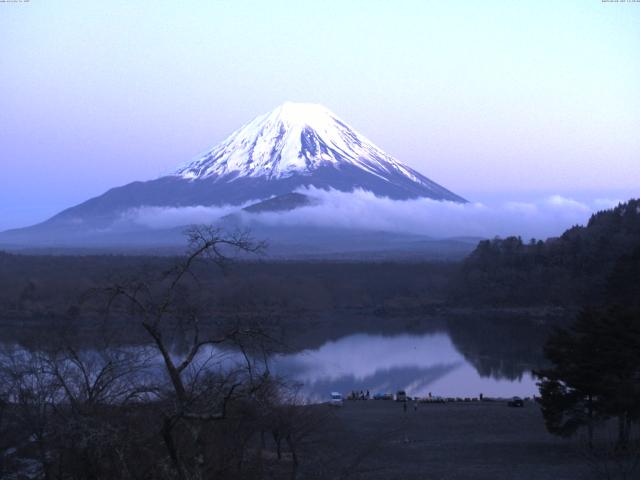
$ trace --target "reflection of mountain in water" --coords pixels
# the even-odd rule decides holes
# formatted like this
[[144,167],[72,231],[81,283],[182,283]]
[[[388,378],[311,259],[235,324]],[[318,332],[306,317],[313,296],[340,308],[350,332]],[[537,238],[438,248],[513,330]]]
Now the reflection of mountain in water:
[[[328,341],[319,347],[295,353],[275,356],[271,361],[275,372],[302,386],[303,395],[313,399],[324,398],[331,390],[345,393],[355,390],[392,393],[398,390],[405,390],[411,395],[425,396],[430,392],[444,396],[474,396],[481,392],[489,396],[532,395],[535,391],[535,385],[531,377],[522,375],[526,369],[521,360],[496,357],[489,360],[490,369],[479,370],[476,365],[485,366],[484,360],[479,362],[475,359],[473,347],[467,350],[473,353],[468,357],[460,353],[448,334],[441,332],[435,333],[388,335],[355,334]],[[467,340],[474,336],[462,336]],[[496,351],[489,346],[487,351]]]
[[[271,356],[270,363],[273,372],[286,377],[290,382],[303,384],[302,394],[313,399],[325,398],[329,391],[347,393],[354,390],[391,393],[404,388],[411,395],[425,396],[430,392],[444,396],[476,396],[481,392],[487,396],[528,396],[536,392],[535,384],[528,371],[543,364],[542,346],[549,329],[536,320],[517,318],[489,318],[457,316],[445,321],[416,320],[380,318],[363,318],[359,321],[336,317],[335,324],[322,322],[320,328],[308,328],[304,334],[291,339],[297,350]],[[183,351],[188,340],[178,329],[173,339],[175,352]],[[213,353],[225,356],[222,363],[237,360],[238,352],[225,348]],[[207,350],[203,355],[210,355],[212,351]],[[87,349],[94,348],[88,343]]]

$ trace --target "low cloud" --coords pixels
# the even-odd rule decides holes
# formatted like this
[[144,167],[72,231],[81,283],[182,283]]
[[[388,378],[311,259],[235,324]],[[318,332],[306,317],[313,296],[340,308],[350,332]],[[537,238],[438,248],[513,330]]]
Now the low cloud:
[[[352,192],[329,191],[313,188],[297,190],[319,200],[318,205],[312,205],[285,212],[241,213],[240,218],[246,225],[331,227],[412,233],[442,238],[463,236],[486,237],[517,235],[527,238],[544,238],[558,235],[571,226],[586,223],[593,212],[615,206],[619,200],[609,199],[596,199],[590,202],[581,202],[558,195],[549,196],[535,201],[511,201],[490,205],[476,202],[464,204],[437,201],[425,198],[401,201],[377,197],[370,192],[359,190]],[[212,223],[231,213],[239,212],[242,206],[226,206],[216,207],[195,206],[191,207],[144,207],[128,211],[124,217],[127,221],[150,228],[168,228],[198,223]]]
[[194,224],[206,224],[214,222],[218,220],[224,216],[237,211],[244,206],[235,206],[225,205],[220,207],[200,206],[176,207],[141,207],[128,210],[120,219],[121,223],[130,223],[137,225],[155,229],[162,229]]
[[359,190],[349,193],[311,188],[299,191],[321,200],[320,204],[301,208],[288,212],[272,212],[244,215],[248,220],[270,225],[300,225],[350,227],[373,230],[398,231],[440,237],[473,236],[487,237],[517,235],[540,238],[558,235],[571,226],[586,223],[593,212],[616,205],[617,201],[598,200],[591,203],[584,203],[557,195],[544,198],[534,202],[520,202],[514,201],[491,205],[476,202],[464,204],[437,201],[425,198],[401,201],[377,197],[370,192]]

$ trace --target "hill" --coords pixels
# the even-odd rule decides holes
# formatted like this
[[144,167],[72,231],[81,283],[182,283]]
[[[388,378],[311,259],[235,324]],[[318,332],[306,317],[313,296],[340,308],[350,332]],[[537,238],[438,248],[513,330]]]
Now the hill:
[[607,301],[629,302],[640,297],[640,288],[637,283],[640,273],[640,200],[632,199],[610,210],[598,212],[592,215],[586,226],[574,226],[557,238],[550,238],[545,241],[532,239],[526,243],[519,237],[481,241],[473,252],[467,257],[455,282],[454,296],[457,301],[474,304],[480,303],[501,305],[546,304],[567,305],[598,304]]

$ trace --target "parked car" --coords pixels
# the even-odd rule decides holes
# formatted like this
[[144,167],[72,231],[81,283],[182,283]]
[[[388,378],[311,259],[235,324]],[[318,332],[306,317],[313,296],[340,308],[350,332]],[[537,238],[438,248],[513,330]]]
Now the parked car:
[[449,400],[439,396],[432,396],[430,397],[424,397],[417,400],[421,403],[445,403],[448,401],[454,401],[454,399],[453,398]]
[[509,400],[507,405],[510,407],[524,407],[524,402],[522,399],[522,398],[516,396]]
[[343,399],[342,394],[341,394],[337,392],[332,392],[329,404],[333,406],[343,406]]
[[394,398],[393,394],[389,393],[375,392],[372,397],[375,400],[393,400]]
[[396,401],[399,402],[403,402],[408,400],[408,398],[406,392],[402,390],[398,390],[396,394]]

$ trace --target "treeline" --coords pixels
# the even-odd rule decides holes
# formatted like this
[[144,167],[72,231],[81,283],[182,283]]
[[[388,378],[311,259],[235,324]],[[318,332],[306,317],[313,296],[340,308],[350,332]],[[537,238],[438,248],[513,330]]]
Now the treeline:
[[[253,261],[236,261],[222,269],[200,264],[193,265],[200,280],[197,290],[209,310],[219,316],[259,313],[262,318],[277,315],[281,320],[294,319],[300,323],[309,323],[307,319],[321,316],[325,318],[356,312],[392,315],[424,312],[446,301],[450,281],[460,263],[430,262],[409,263],[401,262],[307,262],[263,261],[257,255]],[[22,335],[31,335],[30,330],[40,332],[43,324],[70,325],[78,335],[103,321],[104,313],[87,301],[89,293],[108,284],[128,282],[132,279],[146,278],[150,281],[162,275],[175,264],[177,258],[115,255],[62,256],[44,255],[20,255],[0,252],[0,323],[7,338],[14,329]],[[130,341],[142,332],[135,329],[126,331]]]
[[638,264],[640,257],[640,200],[631,200],[610,210],[598,212],[592,216],[586,226],[574,226],[557,238],[525,242],[519,237],[481,241],[475,250],[464,262],[453,284],[452,298],[459,302],[470,304],[519,305],[574,305],[597,304],[614,301],[627,301],[638,296],[637,280]]
[[[226,270],[203,268],[199,274],[209,290],[209,297],[216,307],[231,308],[238,305],[273,305],[285,309],[316,309],[321,310],[368,307],[377,308],[396,304],[404,300],[411,304],[440,302],[445,300],[449,280],[457,267],[455,263],[432,262],[405,263],[401,262],[308,262],[262,261],[257,256],[255,261],[240,261],[228,266]],[[19,255],[0,252],[0,310],[4,317],[12,313],[41,315],[53,314],[74,306],[82,292],[111,281],[155,275],[170,268],[176,258],[109,255],[81,256],[41,256]]]
[[[632,286],[640,254],[640,200],[631,200],[613,209],[594,214],[585,227],[575,226],[557,238],[525,241],[519,237],[481,241],[473,252],[462,262],[418,262],[264,261],[257,255],[253,261],[239,261],[225,272],[215,269],[199,272],[211,307],[221,312],[243,309],[276,310],[282,315],[298,315],[302,312],[335,312],[339,310],[365,310],[393,315],[424,312],[435,306],[447,305],[490,306],[534,306],[547,305],[574,306],[603,303],[613,295],[622,302],[639,296]],[[82,293],[109,282],[130,278],[151,277],[170,268],[176,258],[117,255],[80,255],[76,256],[20,255],[0,252],[0,322],[40,322],[79,315]]]

